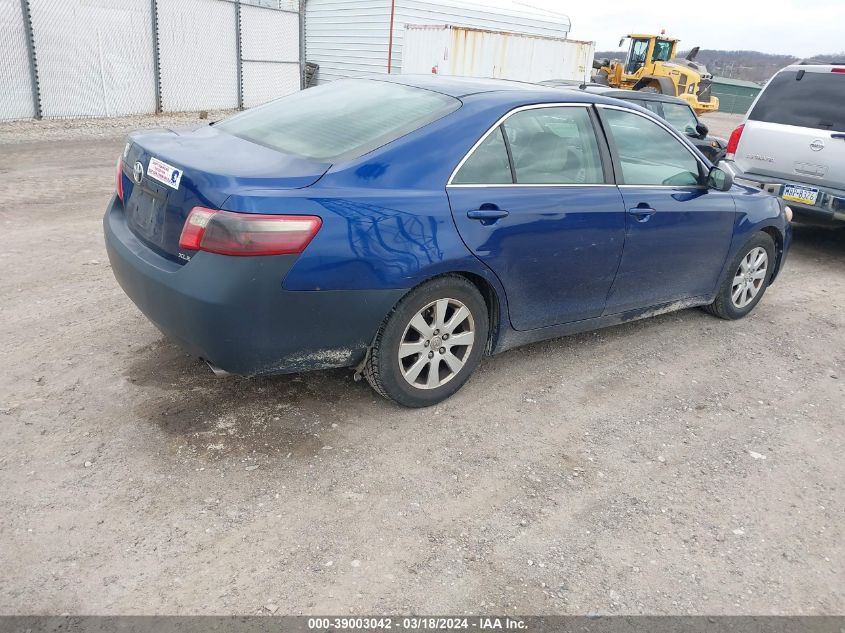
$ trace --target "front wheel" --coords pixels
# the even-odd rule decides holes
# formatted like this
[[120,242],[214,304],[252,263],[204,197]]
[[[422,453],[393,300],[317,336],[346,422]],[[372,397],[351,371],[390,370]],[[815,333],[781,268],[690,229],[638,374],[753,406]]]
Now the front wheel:
[[486,304],[478,289],[464,277],[446,276],[426,283],[416,288],[400,301],[379,329],[363,372],[373,389],[385,397],[407,407],[423,407],[437,404],[457,392],[468,379],[479,363],[486,347],[489,328]]
[[775,244],[768,234],[760,232],[754,235],[738,253],[729,267],[729,273],[721,286],[714,302],[705,308],[710,313],[724,319],[734,320],[742,318],[751,312],[761,299],[770,281],[775,263]]

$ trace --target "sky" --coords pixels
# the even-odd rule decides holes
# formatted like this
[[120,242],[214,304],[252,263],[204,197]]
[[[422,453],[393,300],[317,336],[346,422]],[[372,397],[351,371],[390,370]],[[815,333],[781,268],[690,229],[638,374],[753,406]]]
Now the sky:
[[[596,41],[596,50],[617,50],[620,36],[633,32],[659,32],[664,28],[667,35],[681,39],[680,50],[686,50],[697,45],[706,49],[753,50],[769,53],[794,55],[798,57],[845,52],[845,0],[732,0],[674,1],[665,3],[622,0],[515,0],[519,3],[569,15],[572,25],[569,38]],[[513,0],[473,0],[480,3],[497,6],[513,6]]]

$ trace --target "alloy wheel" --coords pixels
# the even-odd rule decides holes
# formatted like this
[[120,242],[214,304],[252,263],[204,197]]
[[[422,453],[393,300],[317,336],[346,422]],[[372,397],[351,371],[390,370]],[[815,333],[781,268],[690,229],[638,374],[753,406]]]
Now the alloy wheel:
[[755,247],[742,259],[734,277],[731,290],[731,299],[734,306],[741,309],[749,305],[759,293],[764,285],[768,269],[768,256],[766,250],[761,247]]
[[442,386],[456,376],[466,364],[474,343],[476,329],[472,314],[468,308],[458,299],[444,298],[429,303],[418,312],[406,327],[399,346],[398,357],[401,372],[405,380],[416,389],[432,389]]

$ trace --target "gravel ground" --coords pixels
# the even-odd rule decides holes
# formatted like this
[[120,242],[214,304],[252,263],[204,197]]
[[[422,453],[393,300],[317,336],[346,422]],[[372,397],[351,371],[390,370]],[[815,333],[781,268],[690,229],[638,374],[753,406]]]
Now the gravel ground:
[[[106,263],[100,220],[112,190],[114,165],[126,128],[163,123],[150,116],[131,120],[0,124],[0,486],[0,614],[190,614],[434,612],[725,614],[840,614],[845,612],[843,573],[843,420],[845,416],[845,234],[801,225],[786,270],[751,317],[728,323],[691,310],[522,348],[487,360],[460,394],[431,410],[405,410],[391,405],[343,370],[264,379],[219,379],[168,341],[124,297]],[[194,120],[170,116],[163,124]]]
[[710,114],[700,115],[700,120],[708,126],[710,135],[729,139],[731,132],[744,120],[744,115],[717,112]]

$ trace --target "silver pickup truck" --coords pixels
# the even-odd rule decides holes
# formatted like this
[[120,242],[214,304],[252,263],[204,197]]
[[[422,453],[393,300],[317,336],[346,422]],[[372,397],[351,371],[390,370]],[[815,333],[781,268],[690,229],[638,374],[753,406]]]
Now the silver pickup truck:
[[743,124],[734,130],[728,142],[726,157],[721,166],[730,170],[735,179],[749,183],[782,198],[797,215],[805,218],[845,222],[845,63],[839,64],[799,64],[788,66],[774,75],[752,105]]

